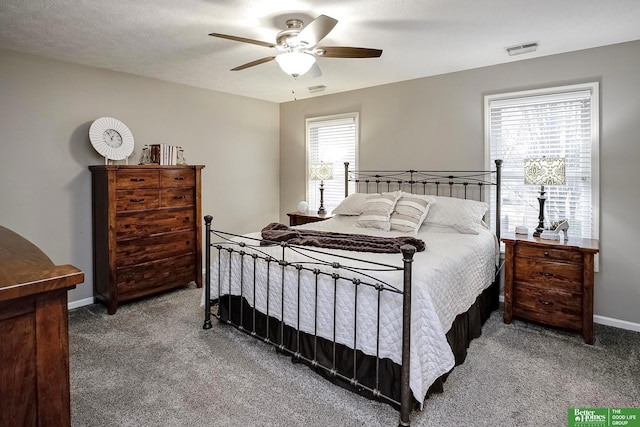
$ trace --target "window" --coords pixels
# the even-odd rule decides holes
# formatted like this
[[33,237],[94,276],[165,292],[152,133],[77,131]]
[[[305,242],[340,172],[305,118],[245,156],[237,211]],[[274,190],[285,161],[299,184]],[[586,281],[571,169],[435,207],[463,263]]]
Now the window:
[[[545,228],[550,227],[555,221],[567,219],[569,223],[569,237],[598,238],[599,174],[598,161],[599,135],[598,127],[599,121],[598,82],[546,89],[485,96],[485,139],[487,164],[493,166],[495,159],[503,159],[502,178],[501,232],[516,230],[516,226],[523,225],[532,232],[538,224],[540,186],[524,185],[524,159],[545,157],[566,159],[566,184],[561,186],[545,186],[547,199],[544,207]],[[495,205],[491,213],[495,216]],[[495,201],[495,194],[490,200]]]
[[[333,179],[323,181],[324,187],[324,206],[328,214],[344,199],[344,162],[349,162],[349,170],[357,169],[358,114],[358,112],[344,115],[306,119],[307,169],[307,200],[309,204],[309,212],[317,212],[320,205],[320,182],[310,179],[312,166],[322,163],[333,165]],[[355,183],[349,183],[349,193],[355,192]]]

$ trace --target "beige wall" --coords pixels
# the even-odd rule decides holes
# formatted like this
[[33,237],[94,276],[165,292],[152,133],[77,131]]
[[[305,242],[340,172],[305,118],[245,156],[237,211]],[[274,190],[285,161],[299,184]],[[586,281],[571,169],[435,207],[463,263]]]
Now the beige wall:
[[280,219],[286,222],[286,213],[295,209],[298,201],[305,199],[305,118],[356,111],[360,113],[359,159],[361,168],[410,169],[480,169],[484,167],[483,96],[488,94],[593,81],[600,82],[601,97],[600,184],[600,241],[601,247],[600,272],[596,274],[595,311],[596,315],[640,324],[640,270],[636,251],[640,240],[640,226],[637,221],[640,210],[639,186],[640,182],[640,140],[640,41],[517,62],[348,92],[280,104]]
[[58,62],[0,49],[0,224],[19,233],[41,248],[57,264],[72,264],[85,271],[86,281],[68,294],[71,302],[92,297],[91,177],[87,166],[105,162],[91,146],[88,137],[89,126],[97,117],[112,116],[124,122],[134,134],[136,149],[130,160],[135,163],[144,144],[161,142],[184,146],[187,161],[192,164],[203,164],[203,213],[213,215],[215,227],[246,233],[278,218],[279,155],[278,108],[277,104],[120,73]]

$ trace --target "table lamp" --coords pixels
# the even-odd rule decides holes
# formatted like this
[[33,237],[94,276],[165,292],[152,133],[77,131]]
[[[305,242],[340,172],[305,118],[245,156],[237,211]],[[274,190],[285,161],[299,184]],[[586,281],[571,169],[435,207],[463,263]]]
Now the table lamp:
[[310,172],[310,180],[320,181],[320,206],[318,210],[318,214],[321,215],[327,214],[323,203],[323,193],[324,189],[323,184],[324,180],[329,180],[333,179],[333,164],[325,163],[316,163],[311,165]]
[[565,158],[549,158],[543,157],[541,158],[530,158],[524,160],[524,181],[525,185],[541,185],[540,194],[538,197],[539,203],[539,223],[533,236],[539,237],[544,229],[544,204],[546,199],[544,185],[564,185],[566,181],[565,168]]

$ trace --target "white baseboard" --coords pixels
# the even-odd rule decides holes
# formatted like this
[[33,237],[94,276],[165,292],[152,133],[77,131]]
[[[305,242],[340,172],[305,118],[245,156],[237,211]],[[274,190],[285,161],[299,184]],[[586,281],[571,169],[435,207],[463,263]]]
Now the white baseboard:
[[[631,330],[631,331],[640,332],[640,324],[618,319],[598,315],[594,315],[594,323],[601,324],[606,326],[610,326],[622,329]],[[504,303],[504,296],[500,294],[499,299],[500,303]]]
[[594,315],[594,322],[600,324],[633,331],[640,332],[640,324],[623,320],[597,315]]
[[81,300],[72,301],[68,303],[68,308],[69,310],[73,309],[92,304],[94,303],[94,299],[95,298],[91,297],[90,298],[86,298]]

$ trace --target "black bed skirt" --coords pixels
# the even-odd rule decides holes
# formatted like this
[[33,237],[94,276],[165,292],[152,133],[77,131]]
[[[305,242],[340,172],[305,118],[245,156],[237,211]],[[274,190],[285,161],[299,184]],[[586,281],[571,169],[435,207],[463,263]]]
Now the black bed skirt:
[[[252,333],[281,347],[280,351],[292,354],[292,362],[302,362],[334,383],[369,398],[384,401],[399,409],[399,405],[395,405],[387,400],[379,398],[360,384],[372,389],[377,389],[381,394],[389,397],[396,402],[400,402],[400,387],[401,367],[386,357],[376,362],[376,356],[370,356],[338,343],[334,346],[332,341],[302,332],[298,333],[294,328],[282,324],[279,320],[254,310],[243,297],[226,295],[219,299],[218,315],[221,321],[228,321],[231,314],[231,322],[248,333]],[[454,354],[456,367],[464,362],[469,344],[474,339],[481,335],[481,328],[492,312],[498,308],[499,282],[497,280],[482,293],[468,311],[457,316],[446,336]],[[427,395],[442,392],[448,373],[435,380],[429,389]],[[356,385],[342,377],[354,378],[354,357],[356,362],[355,371]],[[376,364],[378,368],[378,375],[376,379]],[[297,358],[296,353],[302,356]]]

